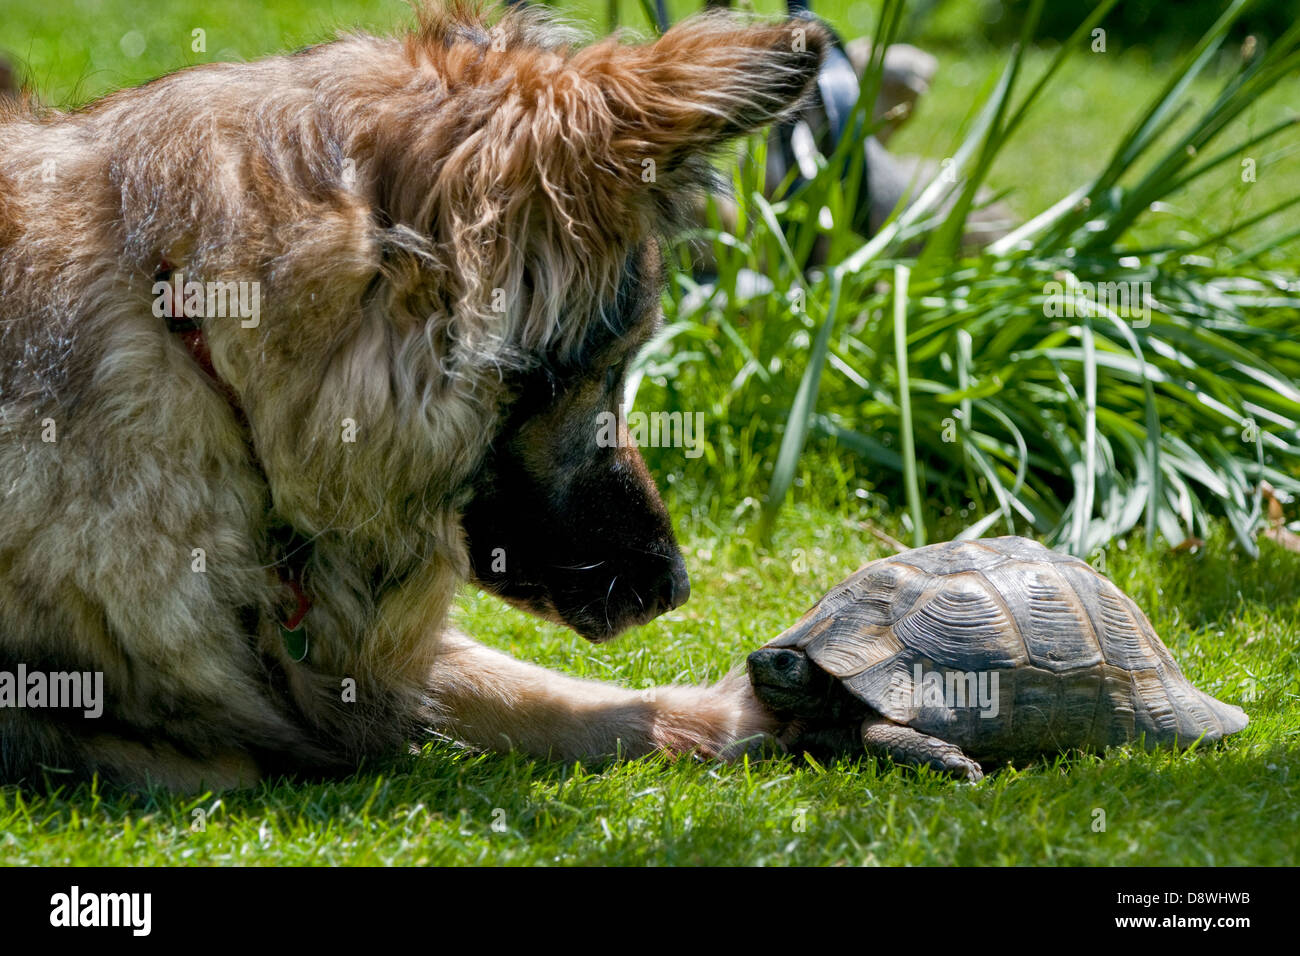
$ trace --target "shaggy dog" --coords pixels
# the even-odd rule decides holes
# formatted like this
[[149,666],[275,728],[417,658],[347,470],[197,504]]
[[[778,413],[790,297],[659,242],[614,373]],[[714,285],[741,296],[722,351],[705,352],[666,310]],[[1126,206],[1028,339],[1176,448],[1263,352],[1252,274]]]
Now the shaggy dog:
[[[467,580],[598,642],[682,603],[690,587],[665,509],[635,448],[598,439],[598,415],[617,409],[626,363],[654,330],[663,275],[658,244],[709,177],[709,154],[792,108],[814,80],[828,38],[812,23],[755,24],[720,15],[685,22],[646,46],[607,40],[585,47],[537,13],[511,12],[492,26],[472,7],[420,11],[418,28],[398,39],[355,34],[284,57],[192,67],[64,114],[7,99],[0,121],[0,780],[37,780],[52,770],[183,789],[245,785],[271,773],[341,773],[368,755],[397,754],[432,731],[473,746],[511,748],[562,758],[661,751],[721,755],[741,739],[775,728],[740,676],[710,687],[664,687],[651,694],[567,677],[514,660],[447,629],[455,589]],[[55,698],[55,681],[79,681],[85,704],[100,680],[99,714]]]

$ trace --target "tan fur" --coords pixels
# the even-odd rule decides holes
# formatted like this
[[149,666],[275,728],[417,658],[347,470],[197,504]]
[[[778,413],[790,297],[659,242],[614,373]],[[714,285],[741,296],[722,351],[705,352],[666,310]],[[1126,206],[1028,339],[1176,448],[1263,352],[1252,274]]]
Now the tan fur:
[[[16,663],[104,671],[109,701],[102,725],[34,711],[0,710],[0,778],[33,777],[46,765],[182,787],[248,782],[260,769],[344,770],[366,754],[394,753],[432,724],[467,742],[564,756],[663,749],[717,752],[769,723],[740,682],[641,694],[553,675],[442,632],[452,597],[471,572],[461,517],[489,448],[516,400],[511,377],[545,362],[576,361],[632,250],[670,228],[677,207],[701,182],[707,152],[789,108],[810,83],[824,39],[814,28],[806,53],[793,52],[791,27],[708,17],[682,25],[647,47],[608,41],[581,48],[535,13],[510,14],[490,28],[473,7],[421,11],[419,28],[403,38],[350,35],[295,55],[187,69],[68,114],[0,104],[0,669]],[[262,316],[255,330],[223,318],[203,322],[215,369],[248,424],[153,312],[152,284],[163,263],[194,278],[261,283]],[[277,574],[272,528],[287,525],[305,541],[310,657],[291,661],[277,626],[292,602]],[[356,424],[356,442],[339,439],[346,419]],[[194,548],[206,554],[206,572],[192,571]],[[643,182],[644,160],[655,161],[657,181]],[[356,702],[343,699],[343,681],[356,681]],[[492,309],[500,289],[509,308]]]

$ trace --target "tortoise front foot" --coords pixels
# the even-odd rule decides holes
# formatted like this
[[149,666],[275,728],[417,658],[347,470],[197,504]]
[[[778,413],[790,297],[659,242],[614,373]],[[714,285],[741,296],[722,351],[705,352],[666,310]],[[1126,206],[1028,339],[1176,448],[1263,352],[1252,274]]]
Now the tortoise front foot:
[[876,757],[888,756],[896,763],[930,767],[936,770],[966,777],[971,782],[982,780],[983,774],[979,764],[970,758],[958,747],[938,738],[921,733],[915,729],[880,718],[873,717],[864,721],[861,728],[861,739],[868,753]]

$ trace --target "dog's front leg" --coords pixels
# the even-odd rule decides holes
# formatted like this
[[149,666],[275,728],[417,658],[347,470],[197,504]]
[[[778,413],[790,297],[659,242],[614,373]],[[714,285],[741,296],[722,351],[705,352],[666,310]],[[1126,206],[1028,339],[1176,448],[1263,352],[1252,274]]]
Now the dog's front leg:
[[744,672],[734,673],[712,686],[663,686],[640,691],[564,675],[514,659],[451,630],[443,635],[430,686],[438,731],[466,744],[495,749],[512,749],[564,760],[618,754],[631,757],[657,751],[727,757],[742,751],[747,743],[777,730],[777,723],[754,697]]

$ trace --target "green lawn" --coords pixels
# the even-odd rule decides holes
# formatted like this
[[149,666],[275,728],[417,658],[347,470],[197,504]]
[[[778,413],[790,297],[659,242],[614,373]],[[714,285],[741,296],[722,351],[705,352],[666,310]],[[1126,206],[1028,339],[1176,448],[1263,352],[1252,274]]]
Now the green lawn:
[[[1242,734],[1212,751],[1180,755],[1129,753],[1055,761],[999,772],[972,786],[859,758],[822,768],[794,758],[743,765],[653,759],[580,768],[510,756],[472,754],[443,745],[333,784],[276,784],[248,792],[194,798],[106,793],[85,786],[50,798],[0,789],[0,864],[415,864],[421,863],[734,864],[1293,864],[1300,847],[1300,559],[1266,543],[1258,564],[1238,557],[1223,539],[1211,541],[1203,554],[1142,556],[1115,547],[1106,555],[1111,576],[1146,608],[1191,680],[1200,687],[1246,708],[1253,722]],[[828,511],[796,509],[788,513],[773,550],[755,552],[742,535],[685,536],[695,592],[684,608],[608,646],[596,647],[481,596],[466,595],[458,615],[461,623],[496,646],[556,668],[637,687],[649,682],[712,680],[792,621],[810,603],[863,560],[886,552],[860,525]],[[204,810],[206,827],[197,833],[195,810]],[[1104,810],[1104,833],[1093,828]]]
[[[443,744],[332,784],[279,783],[248,792],[193,798],[108,792],[82,786],[50,797],[0,788],[0,864],[592,863],[824,864],[1293,864],[1300,844],[1300,558],[1264,541],[1258,562],[1242,557],[1222,528],[1199,553],[1141,552],[1139,534],[1105,552],[1107,572],[1147,610],[1192,682],[1249,712],[1252,726],[1222,747],[1186,755],[1128,753],[1054,761],[997,773],[974,787],[857,758],[824,768],[793,759],[734,765],[652,759],[579,768],[508,756],[471,754]],[[490,643],[550,667],[629,685],[714,680],[788,625],[828,588],[864,561],[887,553],[862,523],[871,519],[902,538],[896,515],[867,505],[850,515],[841,502],[853,499],[853,476],[808,471],[796,485],[798,505],[783,512],[770,547],[753,545],[756,510],[745,495],[762,495],[766,479],[699,486],[672,474],[672,455],[653,455],[669,494],[694,582],[689,604],[609,646],[596,647],[472,592],[461,601],[457,623]],[[102,0],[92,8],[71,0],[6,0],[0,46],[25,61],[43,98],[69,105],[182,65],[214,58],[248,58],[324,38],[338,25],[388,25],[406,16],[396,0],[303,2]],[[1134,108],[1161,86],[1160,64],[1117,39],[1114,52],[1061,79],[992,178],[1019,213],[1032,214],[1058,198],[1103,163]],[[1004,54],[974,40],[963,49],[941,50],[940,81],[897,146],[943,157]],[[1248,187],[1228,177],[1169,212],[1165,227],[1179,229],[1179,215],[1222,226],[1293,191],[1297,157],[1283,154]],[[838,0],[823,7],[846,32],[870,23],[868,5]],[[1264,126],[1300,91],[1300,78],[1260,102],[1249,122]],[[194,28],[206,30],[207,54],[190,51]],[[641,23],[632,3],[624,2],[625,21]],[[1031,69],[1049,54],[1035,50]]]

